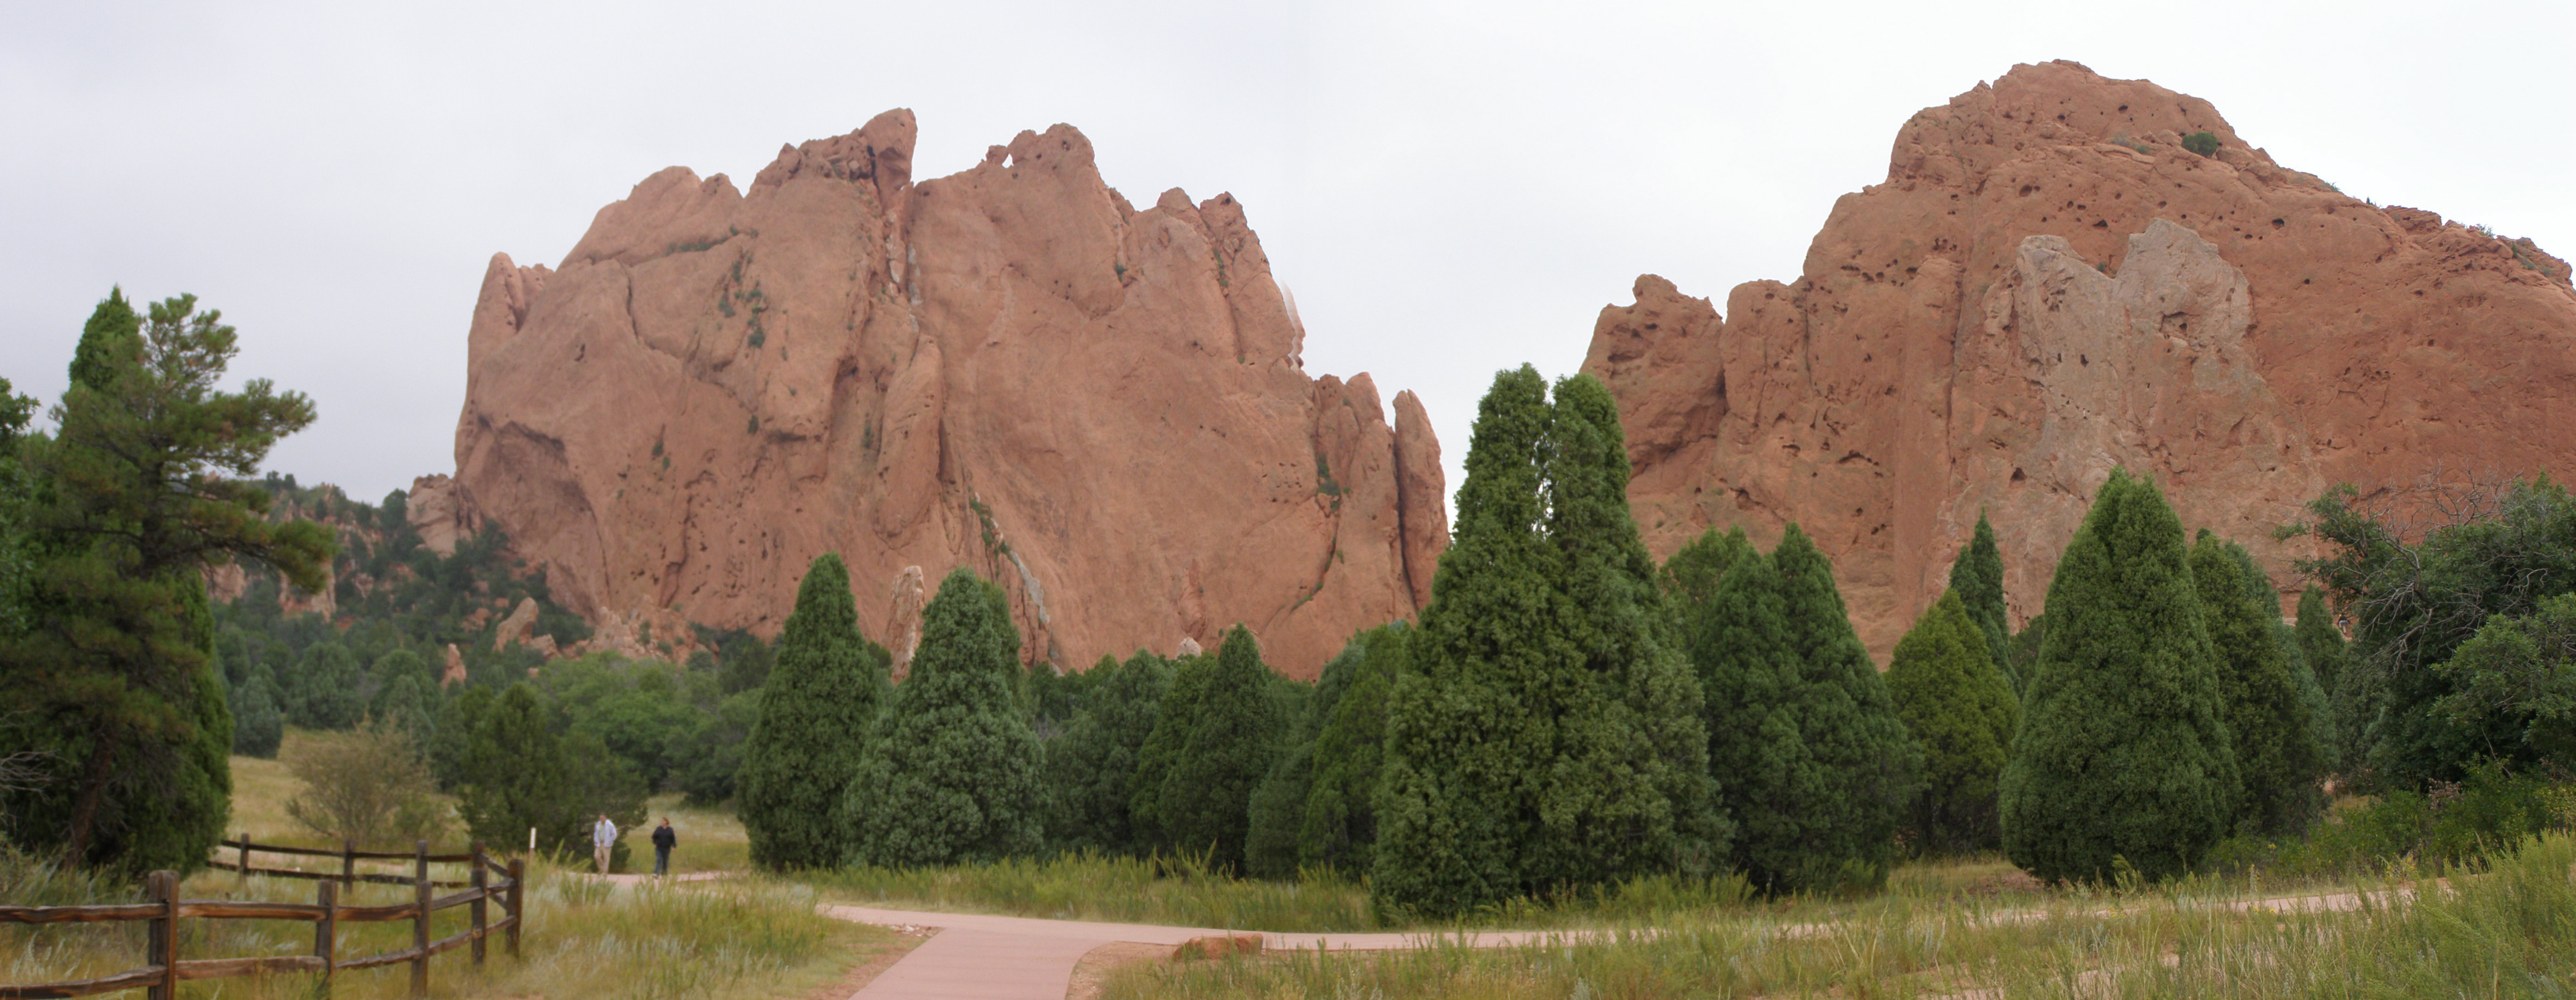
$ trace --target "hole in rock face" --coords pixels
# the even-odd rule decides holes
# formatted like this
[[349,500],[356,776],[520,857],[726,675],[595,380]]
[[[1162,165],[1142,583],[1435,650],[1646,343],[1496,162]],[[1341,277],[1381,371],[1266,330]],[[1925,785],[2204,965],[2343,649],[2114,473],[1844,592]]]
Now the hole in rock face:
[[2020,468],[2015,468],[2010,475],[2009,480],[2012,484],[2020,484],[2026,481],[2024,471]]

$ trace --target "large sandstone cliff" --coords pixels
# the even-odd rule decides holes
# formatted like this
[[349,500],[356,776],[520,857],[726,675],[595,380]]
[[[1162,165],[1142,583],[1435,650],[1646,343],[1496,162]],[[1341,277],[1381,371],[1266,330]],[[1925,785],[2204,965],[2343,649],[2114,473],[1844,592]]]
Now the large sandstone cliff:
[[[2024,67],[1915,116],[1899,131],[1886,182],[1841,198],[1810,248],[1800,281],[1741,284],[1719,311],[1651,274],[1635,283],[1636,304],[1602,311],[1585,365],[1619,395],[1635,472],[1630,494],[1654,550],[1665,555],[1706,527],[1740,524],[1766,544],[1796,520],[1833,556],[1857,627],[1880,659],[1945,583],[1948,566],[1983,508],[1998,524],[2015,622],[2039,613],[2052,567],[2094,492],[2115,465],[2146,472],[2165,488],[2188,527],[2208,527],[2251,546],[2286,591],[2298,584],[2288,562],[2302,550],[2271,535],[2328,485],[2351,481],[2367,492],[2407,487],[2430,473],[2576,474],[2564,437],[2576,427],[2576,303],[2567,265],[2524,240],[2508,241],[2416,209],[2374,207],[2252,149],[2206,101],[2062,62]],[[2183,149],[2182,138],[2206,130],[2222,144],[2210,158]]]
[[469,388],[457,434],[456,504],[507,529],[518,552],[546,568],[555,598],[596,621],[676,615],[707,626],[776,630],[809,559],[836,550],[849,561],[866,630],[881,641],[918,624],[896,620],[954,566],[971,566],[1009,591],[1028,657],[1074,667],[1143,647],[1170,653],[1185,636],[1209,644],[1238,620],[1254,628],[1275,666],[1311,675],[1353,630],[1412,614],[1424,601],[1447,532],[1438,447],[1418,399],[1396,393],[1391,421],[1369,377],[1308,379],[1301,366],[1302,329],[1238,203],[1226,194],[1197,204],[1175,189],[1141,211],[1101,181],[1089,142],[1069,125],[1023,134],[965,173],[913,183],[914,117],[894,110],[848,135],[785,149],[747,188],[671,167],[604,209],[558,269],[493,258],[471,323]]

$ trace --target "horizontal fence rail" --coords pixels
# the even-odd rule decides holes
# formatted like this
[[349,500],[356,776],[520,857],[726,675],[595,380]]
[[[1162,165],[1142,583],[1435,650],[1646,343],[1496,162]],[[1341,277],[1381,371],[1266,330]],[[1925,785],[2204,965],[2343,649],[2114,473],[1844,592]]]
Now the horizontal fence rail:
[[[311,850],[254,845],[244,838],[222,844],[242,850],[240,863],[217,866],[240,872],[321,878],[315,904],[180,899],[176,873],[156,870],[146,880],[146,903],[79,906],[0,906],[0,923],[39,924],[149,922],[144,967],[92,979],[35,984],[0,984],[0,1000],[73,997],[141,988],[154,1000],[173,1000],[180,981],[278,973],[320,973],[320,992],[326,996],[336,971],[410,963],[412,996],[427,995],[429,961],[436,954],[469,945],[475,965],[484,963],[486,937],[501,931],[509,955],[518,957],[524,900],[524,861],[494,859],[477,841],[466,854],[430,855],[423,840],[412,853]],[[299,920],[315,923],[315,943],[312,955],[187,959],[178,957],[178,920],[191,919]],[[340,922],[388,922],[413,921],[413,944],[409,948],[351,959],[337,957]],[[342,875],[254,869],[247,863],[250,850],[344,858]],[[351,906],[338,903],[340,887],[357,881],[388,882],[415,886],[413,902],[386,906]],[[458,906],[469,906],[469,925],[465,931],[432,941],[428,935],[432,914]],[[413,860],[413,876],[358,875],[347,864],[353,858]],[[428,875],[432,862],[467,864],[471,878],[465,882],[434,882]],[[434,887],[469,886],[465,891],[433,897]],[[502,914],[499,920],[487,920],[487,905],[497,902]]]

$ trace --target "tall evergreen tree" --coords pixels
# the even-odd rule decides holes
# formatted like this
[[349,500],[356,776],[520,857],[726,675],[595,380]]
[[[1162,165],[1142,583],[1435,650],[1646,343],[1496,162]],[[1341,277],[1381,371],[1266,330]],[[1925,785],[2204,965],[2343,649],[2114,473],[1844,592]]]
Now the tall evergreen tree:
[[1499,374],[1481,404],[1457,501],[1458,522],[1409,661],[1390,692],[1371,895],[1380,909],[1437,916],[1679,866],[1691,871],[1713,860],[1727,832],[1706,780],[1696,692],[1674,647],[1669,614],[1625,506],[1626,463],[1614,407],[1597,381],[1582,375],[1561,382],[1552,407],[1544,380],[1526,366]]
[[2023,680],[2014,674],[2011,640],[2003,582],[2003,567],[1993,528],[1982,510],[1970,541],[1954,561],[1949,581],[1949,591],[1958,595],[1968,615],[1986,637],[1990,658],[2002,672],[2017,698],[2023,687]]
[[1675,611],[1686,644],[1692,641],[1688,633],[1703,619],[1697,610],[1714,599],[1725,573],[1737,560],[1754,553],[1754,548],[1739,526],[1723,534],[1713,526],[1674,553],[1661,570],[1660,578]]
[[2348,657],[2347,644],[2323,590],[2312,585],[2303,592],[2297,607],[2294,638],[2326,704],[2320,727],[2327,743],[2330,768],[2347,775],[2362,766],[2366,750],[2362,727],[2353,725],[2353,714],[2343,701],[2343,683]]
[[2238,798],[2230,812],[2230,826],[2271,837],[2297,837],[2322,813],[2327,802],[2320,786],[2327,767],[2326,749],[2319,739],[2309,696],[2314,682],[2303,685],[2298,674],[2305,664],[2288,658],[2279,637],[2279,599],[2268,578],[2243,548],[2203,529],[2190,553],[2189,564],[2221,675],[2225,723],[2232,738],[2240,780]]
[[1575,652],[1562,630],[1564,595],[1555,587],[1556,557],[1538,528],[1543,524],[1541,448],[1550,422],[1545,382],[1532,368],[1499,372],[1479,406],[1455,508],[1451,546],[1442,554],[1409,669],[1398,674],[1390,692],[1371,890],[1381,909],[1450,915],[1529,892],[1520,861],[1535,832],[1527,779],[1553,756],[1541,730],[1542,707],[1527,697],[1526,679],[1543,676]]
[[[1190,701],[1165,700],[1157,729],[1175,729],[1178,739],[1165,742],[1176,749],[1159,775],[1159,785],[1139,788],[1139,819],[1149,819],[1159,843],[1186,854],[1211,852],[1210,863],[1232,871],[1243,868],[1251,795],[1274,761],[1280,724],[1269,696],[1269,671],[1250,632],[1239,625],[1231,627],[1198,681],[1187,686]],[[1172,691],[1185,691],[1177,682]]]
[[1094,850],[1114,854],[1137,853],[1144,845],[1130,815],[1142,747],[1155,728],[1163,699],[1172,682],[1172,664],[1165,658],[1140,650],[1123,664],[1107,656],[1093,668],[1089,699],[1068,724],[1065,734],[1046,744],[1046,772],[1054,806],[1047,835],[1051,846],[1070,851]]
[[355,656],[341,642],[327,641],[308,646],[292,666],[286,684],[289,700],[285,713],[289,723],[306,729],[343,730],[355,726],[368,707],[361,690],[363,673]]
[[233,753],[241,755],[262,758],[274,758],[282,741],[283,718],[271,693],[273,686],[264,665],[255,665],[256,670],[240,684],[230,689],[227,700],[232,709],[235,720]]
[[17,449],[41,499],[27,512],[26,539],[32,549],[25,631],[0,635],[0,700],[30,712],[17,737],[65,764],[45,786],[7,801],[22,845],[60,851],[66,864],[137,872],[156,867],[195,869],[212,845],[229,785],[230,713],[214,656],[211,618],[202,613],[205,568],[235,559],[266,563],[301,585],[318,588],[332,546],[327,530],[306,521],[273,522],[266,517],[267,494],[248,481],[277,439],[311,423],[311,401],[255,378],[233,393],[216,388],[237,348],[237,333],[186,295],[152,305],[143,317],[114,292],[85,328],[51,435],[31,436]]
[[1246,869],[1252,875],[1268,878],[1294,877],[1300,865],[1300,843],[1306,804],[1311,795],[1315,773],[1315,744],[1328,714],[1350,685],[1364,655],[1361,637],[1355,636],[1324,667],[1309,693],[1300,701],[1293,713],[1281,713],[1283,725],[1271,768],[1251,793],[1246,843]]
[[1991,656],[1988,636],[1971,617],[1954,588],[1929,607],[1896,646],[1886,678],[1897,714],[1923,748],[1925,784],[1908,811],[1904,835],[1916,851],[1928,854],[1961,853],[2000,847],[2000,831],[1996,821],[1996,784],[2019,720],[2019,704]]
[[751,861],[771,871],[837,867],[849,847],[844,826],[834,819],[887,699],[889,654],[861,634],[845,565],[836,553],[824,553],[813,561],[800,584],[795,609],[785,621],[761,698],[760,713],[743,745],[743,764],[736,778],[739,811],[749,838]]
[[1883,882],[1893,858],[1895,830],[1920,781],[1922,751],[1897,717],[1886,686],[1853,631],[1826,558],[1794,524],[1769,556],[1741,556],[1730,566],[1694,630],[1693,655],[1708,698],[1709,765],[1722,777],[1726,807],[1743,826],[1732,859],[1765,893],[1874,888]]
[[[1676,870],[1704,872],[1714,869],[1733,829],[1720,810],[1708,764],[1702,689],[1682,651],[1654,562],[1639,535],[1626,498],[1631,471],[1615,401],[1605,385],[1589,375],[1574,375],[1556,383],[1546,452],[1547,534],[1561,568],[1555,580],[1565,596],[1563,633],[1575,653],[1534,686],[1531,693],[1557,713],[1545,723],[1555,742],[1535,801],[1540,833],[1524,876],[1534,887],[1601,885],[1640,873]],[[1850,647],[1871,685],[1879,681],[1856,637]],[[1911,744],[1889,716],[1885,721],[1897,738]]]
[[[1017,700],[1019,638],[1002,591],[962,568],[951,573],[924,609],[922,639],[906,682],[896,690],[879,737],[869,743],[841,804],[840,823],[850,831],[852,863],[895,867],[987,862],[1037,853],[1043,842],[1043,802],[1039,778],[1042,751]],[[773,686],[788,667],[783,649]]]
[[2225,724],[2221,678],[2187,556],[2183,528],[2157,488],[2115,469],[2058,563],[2046,600],[2049,623],[2023,702],[2023,721],[1999,784],[2005,851],[2016,864],[2047,881],[2110,879],[2120,858],[2146,878],[2162,878],[2187,872],[2227,833],[2239,786],[2233,744]]
[[[1326,707],[1313,749],[1313,777],[1299,818],[1298,863],[1360,874],[1370,870],[1377,833],[1376,795],[1382,769],[1388,692],[1395,676],[1405,669],[1415,631],[1401,622],[1364,632],[1347,647],[1348,681]],[[1324,700],[1323,686],[1319,684],[1318,701]]]
[[475,838],[498,843],[517,843],[534,829],[539,851],[566,858],[587,853],[595,817],[605,813],[622,829],[638,826],[644,819],[644,785],[632,768],[587,733],[562,734],[556,712],[534,686],[521,680],[495,697],[480,699],[459,765],[459,813]]

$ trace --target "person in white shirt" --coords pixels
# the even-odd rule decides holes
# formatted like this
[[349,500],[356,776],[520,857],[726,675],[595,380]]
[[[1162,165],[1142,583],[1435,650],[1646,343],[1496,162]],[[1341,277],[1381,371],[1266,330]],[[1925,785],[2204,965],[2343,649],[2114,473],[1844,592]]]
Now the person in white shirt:
[[609,873],[613,847],[619,835],[617,826],[604,813],[599,815],[593,831],[594,849],[594,857],[598,873],[603,874]]

